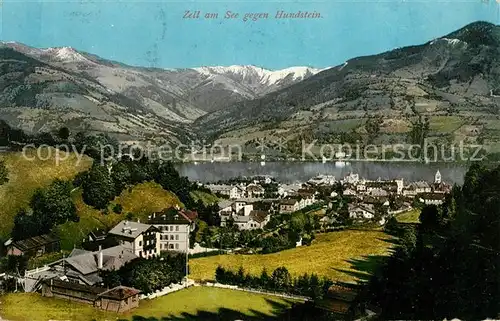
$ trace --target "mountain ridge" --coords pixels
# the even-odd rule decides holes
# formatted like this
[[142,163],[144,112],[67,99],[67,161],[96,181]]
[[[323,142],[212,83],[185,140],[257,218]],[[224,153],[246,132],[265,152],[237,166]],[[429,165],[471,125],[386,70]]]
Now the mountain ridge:
[[[35,115],[55,113],[61,115],[57,110],[75,111],[79,114],[76,129],[102,130],[121,135],[128,132],[130,127],[135,127],[133,135],[124,135],[123,139],[144,139],[158,132],[158,126],[172,127],[180,133],[190,132],[189,126],[194,120],[210,111],[223,108],[229,104],[249,99],[253,99],[271,90],[266,84],[254,85],[259,83],[260,79],[254,79],[256,72],[252,72],[242,83],[233,72],[211,74],[212,68],[201,72],[191,68],[173,70],[136,67],[104,59],[96,55],[79,51],[71,47],[35,48],[16,42],[1,42],[0,48],[6,48],[39,62],[33,70],[28,71],[14,83],[4,88],[4,108],[0,108],[0,117],[16,127],[20,126],[28,132],[35,132],[54,127],[43,120],[37,120]],[[120,103],[111,110],[103,111],[101,107],[106,102],[99,100],[105,96],[86,95],[92,90],[85,86],[97,86],[108,95],[120,95]],[[0,58],[0,63],[8,67],[6,73],[1,75],[8,82],[11,77],[15,78],[20,75],[8,69],[22,69],[25,59],[18,55],[19,60],[8,59],[11,53],[5,53]],[[281,79],[275,79],[273,86],[277,89],[300,80],[314,73],[308,69],[301,75],[295,78],[290,71],[281,77],[287,81],[279,83]],[[145,130],[141,134],[140,125],[145,119],[137,120],[140,115],[125,115],[130,106],[135,110],[140,110],[157,125],[144,124]],[[102,124],[102,119],[93,120],[92,113],[102,114],[105,119],[111,123]],[[29,95],[29,100],[16,101],[15,96]],[[68,83],[61,80],[69,74],[76,78]],[[83,90],[77,93],[72,92],[75,86]],[[53,78],[46,79],[45,71]],[[44,72],[36,68],[46,68]],[[135,125],[127,124],[132,120]],[[239,67],[252,69],[257,67]],[[81,110],[81,106],[85,106],[86,110]],[[59,88],[54,92],[54,86]],[[21,118],[16,116],[22,114]]]
[[[383,130],[387,131],[386,138],[401,141],[406,139],[402,134],[396,135],[390,127],[397,123],[408,131],[416,117],[422,116],[434,118],[443,117],[462,119],[477,119],[469,124],[475,133],[487,134],[480,130],[485,127],[479,120],[488,117],[495,119],[500,112],[500,102],[497,98],[500,93],[500,26],[484,22],[475,22],[446,35],[420,44],[399,48],[376,54],[349,59],[345,63],[323,71],[295,84],[275,91],[255,100],[240,102],[228,108],[210,113],[197,119],[195,125],[198,131],[228,143],[233,139],[240,142],[255,140],[260,132],[265,136],[277,132],[289,141],[304,135],[315,138],[327,139],[330,132],[334,141],[338,135],[334,127],[350,122],[357,121],[358,125],[347,130],[362,135],[367,135],[363,124],[373,117],[381,117]],[[476,134],[470,141],[477,140]],[[330,127],[323,132],[323,126]]]

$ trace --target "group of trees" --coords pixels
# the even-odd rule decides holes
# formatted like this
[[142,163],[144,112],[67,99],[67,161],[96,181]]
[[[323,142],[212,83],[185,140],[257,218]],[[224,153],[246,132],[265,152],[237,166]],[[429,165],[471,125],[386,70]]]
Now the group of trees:
[[285,267],[278,267],[269,275],[265,267],[259,276],[254,276],[246,272],[241,266],[238,271],[233,271],[226,269],[219,265],[216,270],[216,281],[223,284],[236,285],[241,287],[271,291],[276,292],[281,292],[290,294],[311,297],[314,301],[325,297],[329,288],[335,283],[327,278],[321,278],[314,274],[304,274],[298,277],[294,278]]
[[428,117],[422,118],[420,115],[416,121],[412,122],[412,126],[410,131],[408,134],[408,142],[411,144],[415,144],[421,146],[420,150],[416,150],[418,154],[416,155],[409,155],[415,157],[424,157],[429,155],[423,155],[424,147],[425,140],[429,134],[430,128],[430,123]]
[[77,215],[76,208],[71,198],[70,194],[73,187],[70,181],[55,180],[52,184],[45,188],[41,188],[37,189],[31,199],[29,208],[20,210],[14,218],[14,226],[11,235],[14,240],[19,240],[40,235],[49,233],[54,226],[70,221],[79,221],[79,216]]
[[174,254],[168,253],[158,257],[148,259],[138,258],[126,264],[118,270],[104,271],[100,274],[103,280],[104,285],[110,288],[121,285],[132,287],[140,290],[145,294],[153,293],[154,291],[162,289],[173,283],[179,283],[186,276],[186,257],[182,254]]
[[320,228],[319,217],[310,213],[311,207],[307,207],[299,211],[288,214],[275,214],[265,227],[265,230],[276,230],[267,236],[256,241],[264,254],[278,252],[287,249],[296,247],[296,243],[302,239],[302,245],[310,245],[315,238],[315,230]]
[[209,205],[205,206],[201,200],[195,201],[191,195],[191,191],[196,190],[201,187],[191,182],[185,177],[181,177],[171,162],[151,161],[145,157],[138,159],[124,155],[120,160],[113,162],[106,166],[97,163],[91,167],[88,171],[81,173],[75,178],[74,184],[82,187],[83,192],[82,196],[85,203],[98,209],[102,209],[106,208],[111,200],[118,195],[128,186],[135,185],[144,182],[153,181],[161,185],[163,189],[173,192],[187,208],[194,209],[198,211],[203,219],[210,224],[217,225],[216,214],[218,210],[215,205]]
[[399,244],[394,253],[372,277],[364,294],[364,301],[379,306],[382,319],[437,319],[450,318],[473,319],[498,318],[500,298],[500,243],[497,238],[500,227],[500,167],[489,169],[474,163],[466,174],[463,186],[455,186],[443,205],[439,206],[427,206],[422,209],[419,227],[402,229],[396,229],[399,235]]

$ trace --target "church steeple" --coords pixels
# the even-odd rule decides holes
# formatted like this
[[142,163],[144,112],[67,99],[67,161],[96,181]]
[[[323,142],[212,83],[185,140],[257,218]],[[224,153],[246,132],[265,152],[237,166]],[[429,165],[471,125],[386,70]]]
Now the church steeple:
[[441,174],[439,170],[438,169],[435,175],[435,181],[433,181],[437,184],[441,183],[442,181],[442,179]]

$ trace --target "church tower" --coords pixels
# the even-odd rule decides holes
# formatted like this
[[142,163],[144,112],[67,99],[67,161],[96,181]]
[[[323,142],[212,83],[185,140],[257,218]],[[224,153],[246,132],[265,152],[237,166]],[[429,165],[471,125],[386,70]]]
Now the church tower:
[[440,184],[442,181],[441,174],[439,170],[438,169],[435,175],[435,181],[434,181],[436,184]]

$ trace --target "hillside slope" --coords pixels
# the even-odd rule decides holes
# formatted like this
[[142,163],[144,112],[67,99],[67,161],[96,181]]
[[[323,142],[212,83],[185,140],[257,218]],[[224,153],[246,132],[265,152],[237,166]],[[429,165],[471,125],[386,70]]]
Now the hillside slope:
[[[233,137],[244,136],[251,132],[258,132],[268,128],[283,132],[283,136],[288,138],[300,132],[317,133],[321,131],[325,134],[338,132],[338,128],[344,126],[346,120],[362,120],[376,115],[383,116],[384,126],[397,128],[386,129],[389,134],[407,131],[412,117],[419,115],[430,116],[431,122],[438,123],[443,122],[433,117],[451,117],[453,124],[458,117],[462,125],[471,125],[479,128],[463,128],[466,133],[473,131],[481,133],[483,128],[496,130],[496,120],[500,107],[500,27],[486,22],[476,22],[445,36],[420,45],[401,48],[375,55],[350,59],[340,66],[325,70],[298,83],[255,100],[238,103],[229,108],[205,115],[196,121],[198,131],[229,140]],[[362,121],[342,131],[360,130]]]
[[[0,238],[4,238],[10,233],[13,226],[14,218],[19,209],[28,206],[32,195],[37,188],[46,187],[56,179],[72,179],[76,174],[89,168],[92,162],[88,157],[84,157],[79,163],[76,154],[72,154],[65,160],[61,160],[57,166],[55,156],[52,149],[52,157],[48,157],[45,161],[37,157],[35,152],[26,154],[30,158],[35,157],[35,160],[29,160],[23,157],[22,153],[4,153],[0,154],[0,159],[4,160],[8,169],[9,182],[0,187],[0,199],[2,205],[0,209]],[[61,151],[61,159],[67,157],[65,153]],[[43,153],[43,157],[47,156]]]

